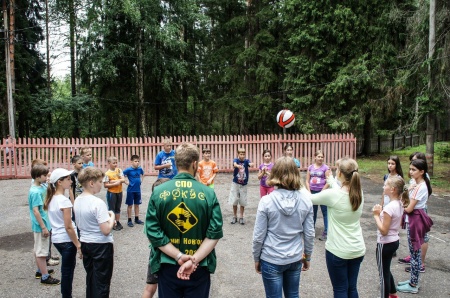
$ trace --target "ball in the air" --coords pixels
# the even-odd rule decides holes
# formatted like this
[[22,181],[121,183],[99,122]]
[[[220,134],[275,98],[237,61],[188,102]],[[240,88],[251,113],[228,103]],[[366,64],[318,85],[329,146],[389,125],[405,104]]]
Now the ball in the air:
[[278,113],[276,118],[278,125],[284,128],[288,128],[293,126],[295,121],[295,116],[291,111],[287,109],[283,109]]

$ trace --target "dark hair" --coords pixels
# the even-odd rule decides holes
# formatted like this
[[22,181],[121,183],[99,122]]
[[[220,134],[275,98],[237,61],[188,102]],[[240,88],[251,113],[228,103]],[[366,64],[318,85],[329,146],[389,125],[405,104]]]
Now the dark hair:
[[43,175],[48,175],[49,171],[49,168],[45,165],[41,164],[37,164],[33,166],[31,170],[31,176],[34,180],[35,179]]
[[271,157],[272,155],[271,150],[267,149],[264,149],[262,155],[263,157],[266,153],[270,153]]
[[294,149],[293,145],[290,143],[285,143],[287,144],[283,147],[283,151],[286,151],[290,146],[293,150]]
[[266,184],[270,186],[276,186],[279,188],[290,190],[299,190],[302,186],[301,182],[300,173],[296,165],[293,158],[284,156],[283,156],[276,160],[274,166],[273,166]]
[[426,161],[426,157],[424,153],[420,152],[415,152],[413,153],[409,156],[409,160],[412,161],[415,156],[416,158],[417,159],[421,159]]
[[210,152],[212,151],[208,148],[206,147],[202,149],[202,153]]
[[152,188],[152,193],[154,190],[154,188],[166,182],[172,180],[168,178],[160,178],[158,179],[153,183]]
[[423,179],[425,180],[427,187],[429,197],[432,193],[432,190],[431,183],[428,177],[428,166],[426,160],[420,159],[416,159],[411,161],[410,165],[414,166],[416,168],[420,171],[424,171],[423,175]]
[[[402,177],[403,179],[403,173],[400,161],[398,156],[394,155],[391,155],[387,160],[387,161],[391,160],[395,162],[395,169],[398,175]],[[389,173],[389,168],[388,171]]]
[[138,160],[140,160],[140,157],[139,156],[135,154],[136,155],[132,155],[130,160],[133,161],[137,159]]
[[81,159],[81,156],[79,155],[74,155],[71,159],[71,163],[73,164],[77,162]]

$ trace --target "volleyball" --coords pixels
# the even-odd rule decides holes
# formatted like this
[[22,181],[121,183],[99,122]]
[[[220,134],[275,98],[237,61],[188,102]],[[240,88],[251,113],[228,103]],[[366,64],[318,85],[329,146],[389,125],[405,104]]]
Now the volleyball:
[[288,128],[293,126],[295,121],[295,116],[291,111],[287,109],[283,109],[278,113],[276,118],[278,125],[284,128]]

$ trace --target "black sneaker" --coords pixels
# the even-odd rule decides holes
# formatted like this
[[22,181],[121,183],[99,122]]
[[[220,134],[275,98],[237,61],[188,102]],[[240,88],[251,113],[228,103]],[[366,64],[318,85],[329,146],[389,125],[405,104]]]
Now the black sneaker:
[[41,284],[50,285],[58,285],[60,284],[60,280],[54,278],[50,276],[48,278],[44,280],[41,277]]
[[[40,279],[42,277],[42,273],[40,272],[36,272],[35,274],[35,278],[38,279]],[[54,272],[54,270],[53,269],[49,269],[48,272],[48,274],[53,274]]]
[[123,228],[123,227],[120,222],[117,222],[116,226],[117,230],[122,230]]
[[128,223],[127,223],[129,227],[134,227],[134,223],[133,225],[132,221],[128,221]]

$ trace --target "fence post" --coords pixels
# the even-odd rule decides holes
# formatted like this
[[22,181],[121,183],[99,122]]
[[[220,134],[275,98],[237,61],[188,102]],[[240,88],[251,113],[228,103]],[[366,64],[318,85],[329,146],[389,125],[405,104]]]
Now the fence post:
[[391,149],[391,151],[394,151],[395,149],[395,134],[396,133],[392,134]]
[[381,137],[382,136],[378,135],[378,146],[377,151],[379,155],[381,152]]

